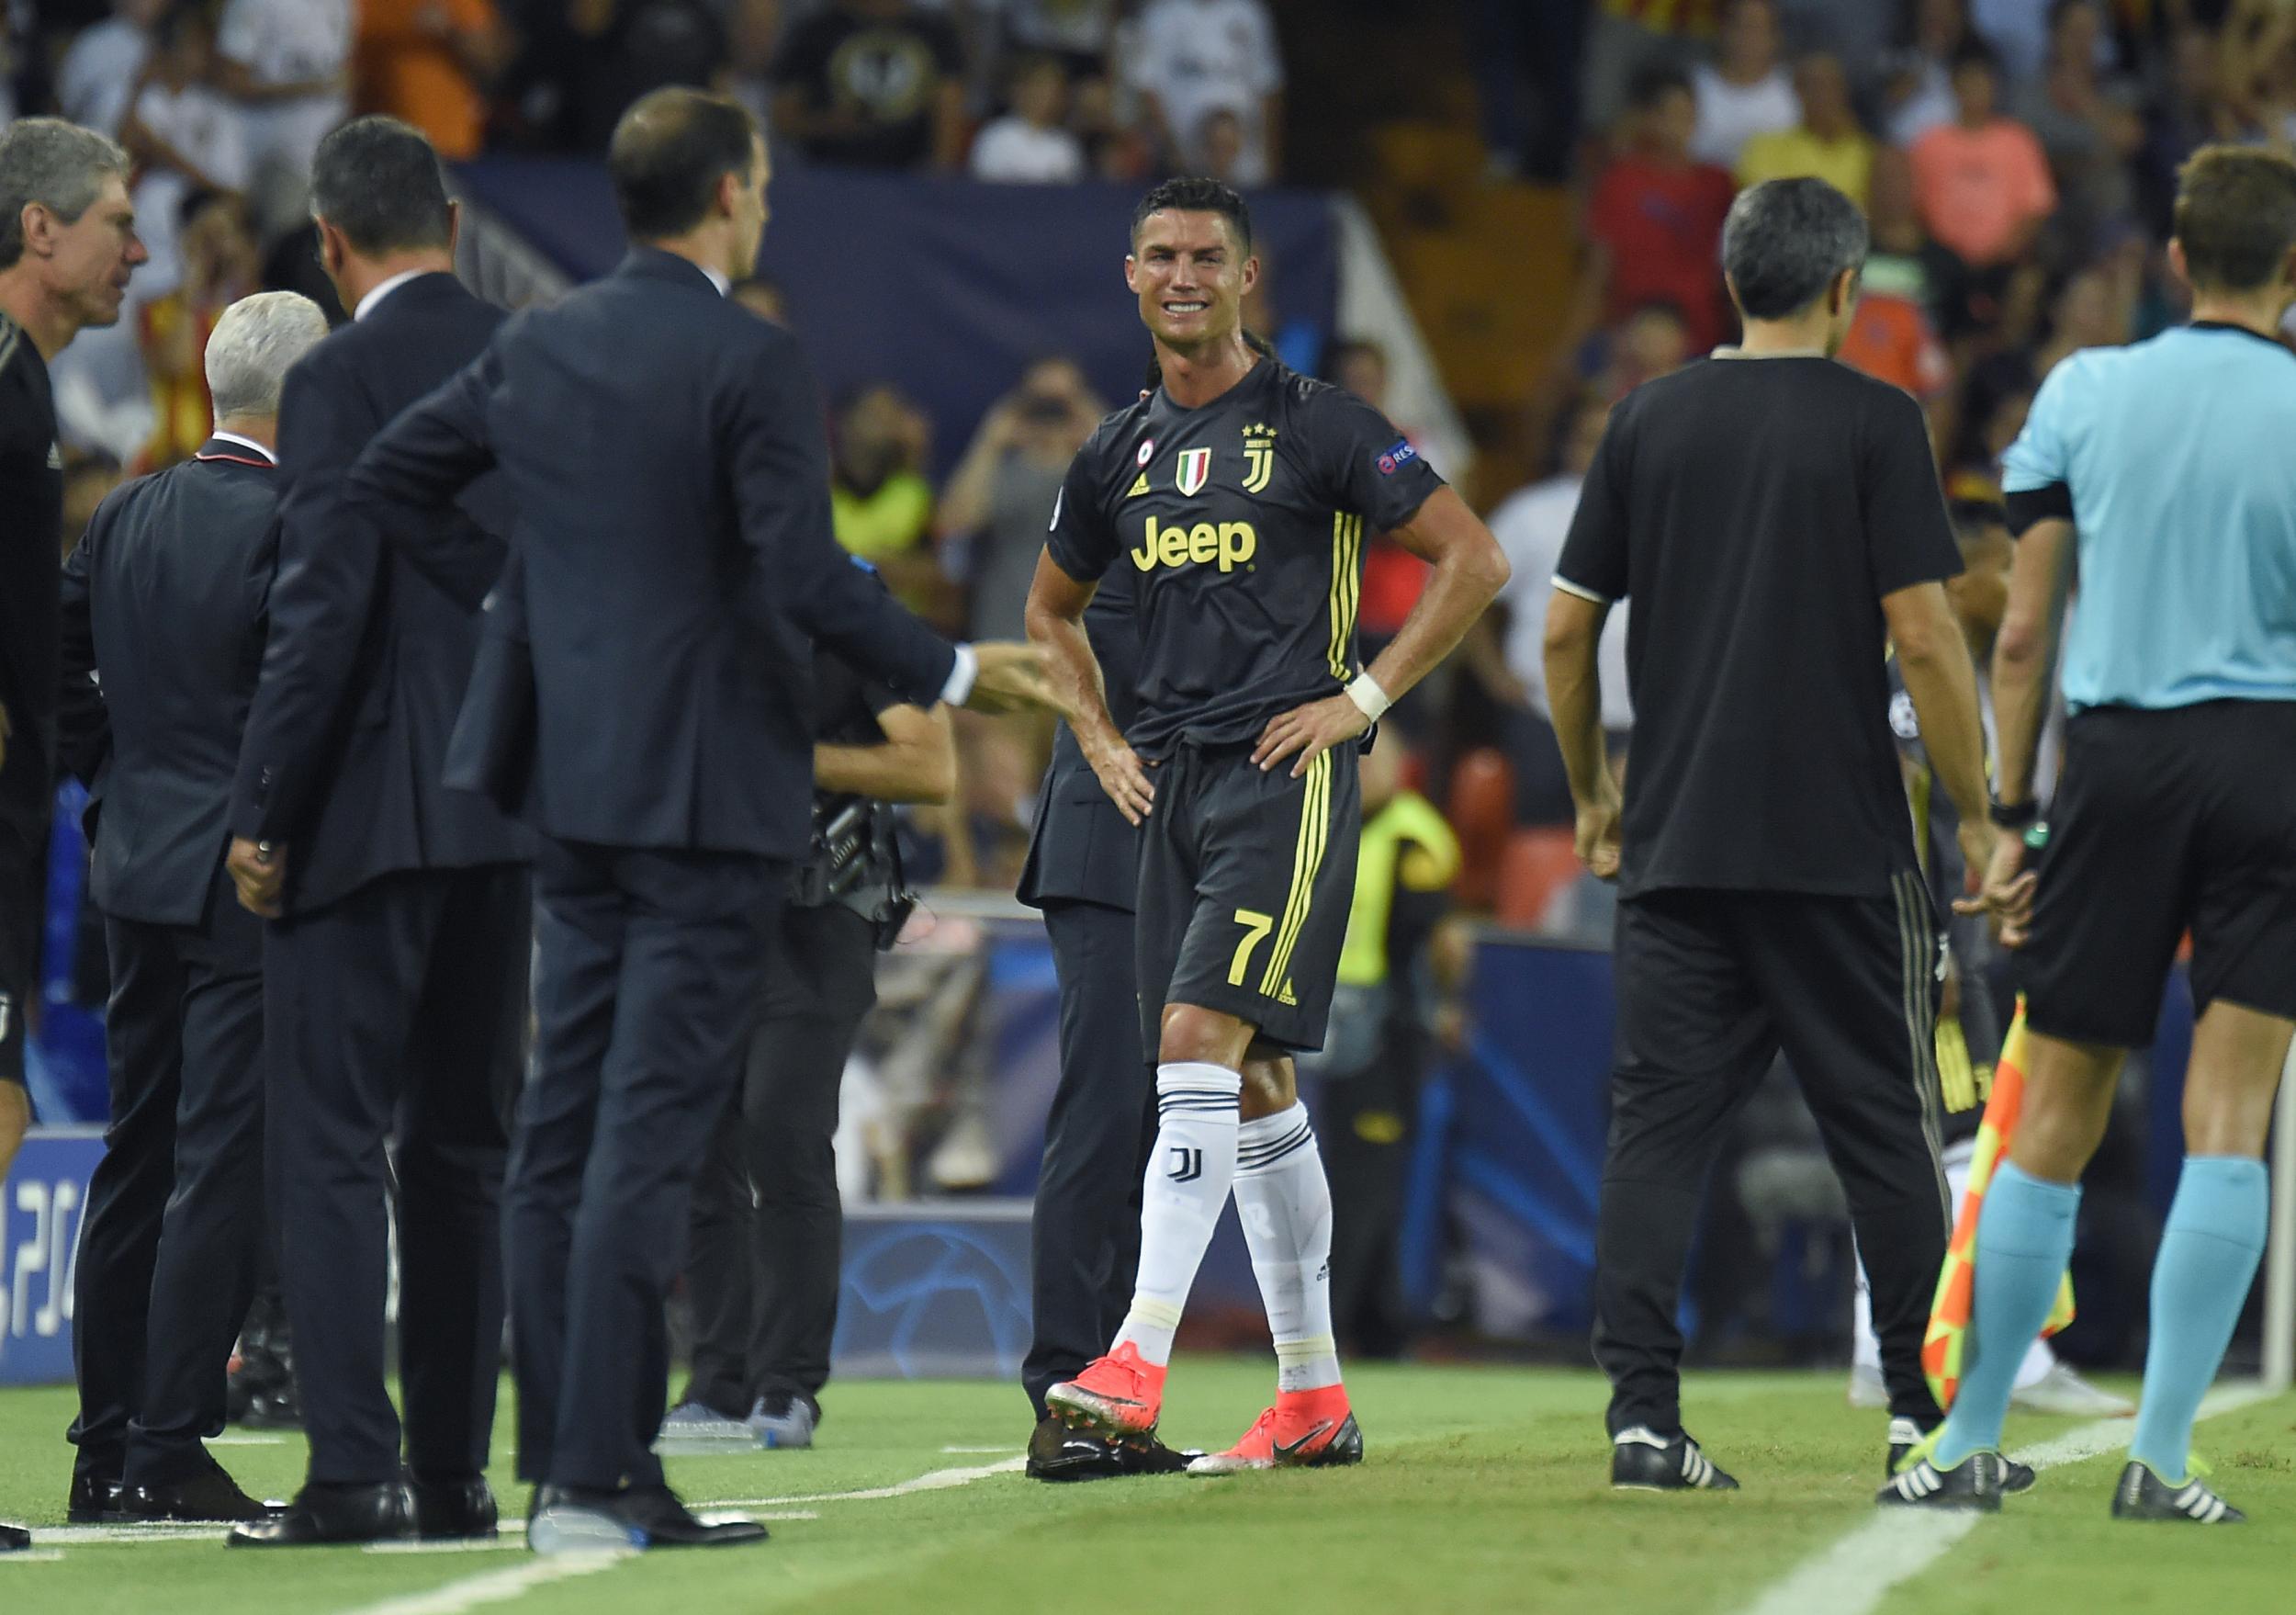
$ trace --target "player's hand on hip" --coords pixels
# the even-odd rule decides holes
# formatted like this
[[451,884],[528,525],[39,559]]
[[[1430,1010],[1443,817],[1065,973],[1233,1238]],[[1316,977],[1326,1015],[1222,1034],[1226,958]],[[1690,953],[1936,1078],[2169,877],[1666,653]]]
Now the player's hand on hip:
[[963,704],[970,709],[996,713],[1039,706],[1064,717],[1073,716],[1044,676],[1042,650],[1026,642],[989,641],[974,643],[972,649],[976,661],[976,678]]
[[235,837],[227,854],[226,866],[234,883],[242,907],[262,917],[276,919],[282,914],[281,899],[287,873],[287,859],[283,846]]
[[1131,824],[1140,825],[1151,812],[1155,790],[1145,765],[1128,743],[1112,731],[1086,741],[1080,733],[1078,741],[1105,792]]
[[1255,748],[1252,761],[1265,772],[1293,753],[1299,754],[1290,775],[1301,778],[1313,759],[1335,746],[1361,736],[1372,722],[1351,697],[1344,693],[1296,707],[1269,720]]
[[1604,787],[1595,799],[1577,805],[1574,839],[1576,853],[1590,873],[1602,881],[1614,882],[1618,876],[1622,857],[1622,799],[1607,771],[1603,776]]

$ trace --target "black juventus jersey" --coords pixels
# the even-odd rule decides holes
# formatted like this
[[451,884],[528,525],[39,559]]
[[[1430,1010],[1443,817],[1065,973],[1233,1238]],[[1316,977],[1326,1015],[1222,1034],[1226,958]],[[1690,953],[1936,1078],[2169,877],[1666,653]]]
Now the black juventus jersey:
[[1272,716],[1334,693],[1359,670],[1356,637],[1364,535],[1405,524],[1442,481],[1383,415],[1356,397],[1264,357],[1234,389],[1200,409],[1181,409],[1162,390],[1104,421],[1071,464],[1059,497],[1047,546],[1053,561],[1077,582],[1096,582],[1114,567],[1135,584],[1142,643],[1137,712],[1126,737],[1142,757],[1162,757],[1180,740],[1217,746],[1255,740]]

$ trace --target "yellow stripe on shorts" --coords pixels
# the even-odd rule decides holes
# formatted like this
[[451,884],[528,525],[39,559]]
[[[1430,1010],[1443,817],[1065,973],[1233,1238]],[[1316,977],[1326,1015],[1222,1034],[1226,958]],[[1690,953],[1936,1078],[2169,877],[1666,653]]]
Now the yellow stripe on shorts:
[[1329,837],[1332,757],[1327,751],[1309,763],[1290,890],[1285,906],[1283,923],[1259,989],[1264,997],[1280,997],[1294,948],[1310,910],[1313,888]]

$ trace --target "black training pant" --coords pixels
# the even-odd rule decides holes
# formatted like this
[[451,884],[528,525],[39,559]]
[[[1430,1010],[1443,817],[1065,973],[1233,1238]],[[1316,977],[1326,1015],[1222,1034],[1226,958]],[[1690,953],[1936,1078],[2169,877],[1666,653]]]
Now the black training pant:
[[79,1450],[74,1472],[92,1480],[159,1486],[190,1479],[206,1465],[201,1441],[224,1429],[228,1361],[252,1297],[264,1224],[263,922],[242,908],[219,867],[201,924],[186,928],[106,919],[112,988],[106,1016],[111,1111],[105,1156],[93,1175],[74,1274],[74,1352],[81,1408],[69,1437]]
[[696,1333],[687,1399],[739,1418],[762,1396],[802,1397],[816,1406],[828,1375],[840,1283],[841,1214],[834,1145],[843,1070],[862,1022],[876,999],[874,925],[848,907],[783,907],[768,941],[760,1021],[749,1042],[743,1079],[720,1119],[694,1186],[687,1280]]
[[1941,1111],[1933,1044],[1940,954],[1931,906],[1917,874],[1893,875],[1890,896],[1871,898],[1739,891],[1664,890],[1620,902],[1615,944],[1617,1014],[1611,1123],[1598,1225],[1594,1356],[1612,1382],[1611,1432],[1644,1425],[1664,1435],[1680,1429],[1678,1294],[1708,1173],[1729,1121],[1782,1049],[1787,1054],[1844,1188],[1869,1281],[1892,1413],[1931,1428],[1941,1417],[1920,1372],[1919,1351],[1949,1234],[1946,1188],[1939,1163]]
[[1033,1338],[1022,1369],[1023,1385],[1040,1419],[1047,1389],[1074,1376],[1107,1349],[1128,1308],[1136,1275],[1145,1151],[1154,1138],[1154,1065],[1140,1051],[1132,913],[1086,901],[1047,900],[1041,905],[1060,988],[1060,1079],[1048,1117],[1031,1228]]

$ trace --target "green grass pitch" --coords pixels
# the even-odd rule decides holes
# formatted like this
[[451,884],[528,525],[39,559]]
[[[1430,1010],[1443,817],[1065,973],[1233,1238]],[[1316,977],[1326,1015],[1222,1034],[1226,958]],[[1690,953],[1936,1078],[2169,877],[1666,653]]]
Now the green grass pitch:
[[[1786,1574],[1873,1517],[1884,1419],[1844,1406],[1840,1375],[1694,1375],[1685,1400],[1691,1429],[1747,1488],[1737,1496],[1615,1496],[1607,1490],[1600,1382],[1592,1372],[1364,1365],[1349,1380],[1370,1453],[1359,1470],[1046,1486],[1003,1469],[1027,1435],[1026,1406],[1014,1386],[976,1382],[833,1385],[819,1449],[670,1459],[671,1480],[699,1505],[771,1498],[773,1542],[754,1550],[643,1555],[553,1581],[523,1550],[380,1553],[344,1549],[264,1554],[228,1552],[212,1539],[91,1542],[77,1531],[0,1569],[0,1612],[9,1615],[574,1615],[1076,1611],[1466,1611],[1739,1615]],[[2225,1413],[2200,1427],[2222,1488],[2255,1518],[2245,1530],[2115,1526],[2104,1513],[2118,1454],[2058,1468],[1880,1603],[1876,1615],[2117,1615],[2121,1610],[2266,1615],[2296,1610],[2296,1397]],[[67,1390],[0,1392],[0,1519],[59,1526],[69,1470]],[[1225,1446],[1264,1403],[1273,1373],[1264,1360],[1189,1357],[1174,1370],[1165,1429],[1176,1441]],[[216,1450],[252,1491],[287,1496],[303,1467],[299,1438]],[[2012,1447],[2065,1433],[2065,1422],[2026,1417],[2011,1424]],[[889,1496],[827,1496],[894,1488],[939,1471],[947,1484]],[[505,1462],[495,1476],[508,1514],[523,1510]]]

